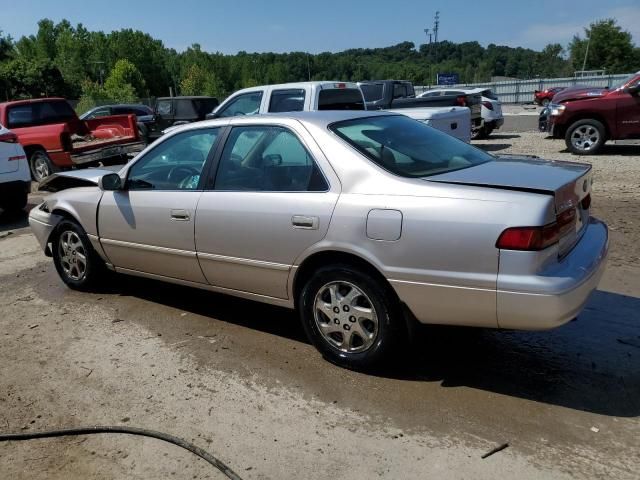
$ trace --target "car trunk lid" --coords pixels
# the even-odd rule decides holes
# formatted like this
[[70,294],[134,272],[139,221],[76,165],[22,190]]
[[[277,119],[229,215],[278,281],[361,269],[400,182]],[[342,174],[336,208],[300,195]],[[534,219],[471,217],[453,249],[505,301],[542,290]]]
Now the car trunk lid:
[[432,182],[449,183],[468,185],[553,195],[557,215],[572,211],[575,216],[575,227],[564,231],[559,243],[559,251],[561,256],[567,253],[580,238],[589,219],[590,197],[593,179],[591,165],[570,162],[542,160],[534,157],[518,156],[510,156],[495,159],[497,160],[472,167],[432,176],[425,179]]

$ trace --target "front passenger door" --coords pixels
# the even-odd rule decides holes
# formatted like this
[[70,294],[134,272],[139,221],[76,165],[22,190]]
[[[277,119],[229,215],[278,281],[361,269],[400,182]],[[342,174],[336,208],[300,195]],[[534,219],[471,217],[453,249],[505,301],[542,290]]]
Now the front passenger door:
[[196,207],[202,192],[202,176],[207,161],[215,147],[219,132],[219,128],[201,128],[178,133],[159,142],[132,165],[128,172],[124,190],[104,192],[99,208],[98,219],[100,241],[111,263],[119,269],[197,282],[206,283],[196,258],[194,236],[194,226]]
[[[640,138],[640,92],[635,92],[621,91],[616,101],[616,120],[619,139],[636,139]],[[640,84],[640,79],[633,83],[627,87],[633,87]]]

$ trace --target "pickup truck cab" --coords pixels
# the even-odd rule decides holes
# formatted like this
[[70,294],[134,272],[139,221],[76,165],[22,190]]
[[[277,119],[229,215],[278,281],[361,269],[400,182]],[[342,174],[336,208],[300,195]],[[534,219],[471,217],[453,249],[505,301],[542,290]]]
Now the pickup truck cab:
[[11,129],[24,149],[28,159],[32,177],[35,181],[41,181],[55,171],[80,166],[88,166],[116,158],[124,158],[128,155],[139,152],[144,146],[140,141],[135,115],[108,116],[89,120],[80,120],[69,103],[64,98],[43,98],[0,103],[0,123]]
[[[207,119],[259,114],[304,111],[343,110],[366,110],[366,104],[362,91],[356,83],[331,81],[315,81],[253,87],[238,91],[225,100]],[[397,112],[424,122],[469,143],[469,112],[467,108],[450,108],[443,109],[419,108],[408,108]]]
[[236,92],[229,97],[206,118],[209,119],[269,113],[328,110],[364,110],[365,106],[361,91],[355,83],[343,82],[314,81],[312,82],[303,82],[260,86],[243,89]]
[[573,153],[579,155],[595,154],[600,151],[607,140],[617,140],[640,139],[640,71],[610,89],[566,89],[555,96],[552,104],[547,107],[549,113],[546,125],[542,121],[542,127],[555,138],[564,138],[567,148]]

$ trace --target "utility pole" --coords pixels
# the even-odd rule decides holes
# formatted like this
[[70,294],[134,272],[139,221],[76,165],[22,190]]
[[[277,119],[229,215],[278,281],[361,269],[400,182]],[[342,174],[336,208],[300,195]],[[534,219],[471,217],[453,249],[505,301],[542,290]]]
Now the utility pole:
[[587,58],[590,44],[591,36],[589,35],[588,41],[584,58],[582,69],[583,73],[582,75],[584,76],[584,72],[586,67]]
[[[434,19],[434,29],[433,27],[434,35],[434,64],[437,64],[438,58],[437,54],[438,36],[440,20],[439,13],[441,12],[437,11],[436,12]],[[438,83],[437,80],[436,78],[436,83]]]

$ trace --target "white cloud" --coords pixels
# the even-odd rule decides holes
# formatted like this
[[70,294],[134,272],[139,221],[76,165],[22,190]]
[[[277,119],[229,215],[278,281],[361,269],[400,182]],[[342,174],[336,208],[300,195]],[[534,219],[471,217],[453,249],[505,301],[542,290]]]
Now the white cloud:
[[619,7],[606,12],[594,18],[578,21],[555,23],[534,24],[524,29],[518,37],[513,41],[512,45],[522,46],[539,49],[550,43],[559,43],[566,47],[576,33],[584,37],[584,28],[589,26],[590,23],[597,19],[614,18],[623,29],[630,32],[636,45],[640,46],[640,7],[630,6],[625,7]]

